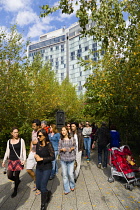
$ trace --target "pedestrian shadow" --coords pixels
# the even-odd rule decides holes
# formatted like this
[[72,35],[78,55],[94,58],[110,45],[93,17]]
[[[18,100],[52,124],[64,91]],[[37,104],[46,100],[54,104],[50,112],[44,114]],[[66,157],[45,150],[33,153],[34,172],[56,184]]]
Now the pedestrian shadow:
[[57,188],[60,184],[60,183],[59,179],[56,175],[54,179],[49,181],[48,184],[48,190],[51,190],[52,193],[56,193],[54,192],[58,189]]
[[18,207],[23,206],[27,200],[28,198],[29,200],[30,192],[30,187],[28,185],[29,182],[31,181],[28,174],[27,173],[20,176],[21,182],[18,188],[18,192],[16,197],[12,198],[11,197],[12,192],[13,194],[14,186],[14,182],[8,180],[8,178],[7,177],[7,182],[1,185],[0,196],[0,209],[13,210],[14,210]]

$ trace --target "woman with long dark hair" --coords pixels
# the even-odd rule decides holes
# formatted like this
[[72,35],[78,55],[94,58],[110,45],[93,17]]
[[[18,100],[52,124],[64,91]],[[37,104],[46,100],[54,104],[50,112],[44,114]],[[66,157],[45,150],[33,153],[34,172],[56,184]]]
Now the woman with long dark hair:
[[58,168],[57,159],[56,161],[58,154],[58,145],[60,138],[60,134],[57,129],[55,124],[51,124],[50,127],[50,133],[48,134],[49,136],[50,142],[52,143],[55,153],[55,159],[56,160],[52,161],[52,170],[51,174],[50,179],[53,179],[54,178],[57,173],[58,175]]
[[49,178],[51,174],[52,168],[52,161],[54,160],[55,156],[53,147],[50,141],[47,133],[46,130],[42,129],[40,130],[39,130],[37,134],[39,141],[36,146],[36,152],[35,156],[34,156],[37,162],[36,171],[36,185],[37,189],[41,191],[41,210],[45,210],[46,209],[46,205],[49,201],[51,196],[51,191],[48,191],[47,189],[47,185]]
[[69,136],[71,135],[68,132],[68,131],[67,127],[62,127],[61,134],[61,138],[59,142],[59,147],[58,145],[60,157],[62,170],[63,178],[64,194],[67,195],[70,191],[74,191],[75,187],[74,174],[74,164],[76,157],[76,143],[74,138]]
[[25,143],[23,139],[21,138],[19,138],[19,131],[17,127],[13,127],[11,131],[11,134],[12,138],[7,141],[7,146],[3,161],[2,166],[5,167],[5,163],[7,158],[8,160],[8,168],[7,173],[8,179],[13,180],[15,184],[14,191],[11,196],[13,198],[17,195],[17,191],[20,181],[19,176],[20,172],[24,167],[24,166],[26,159],[26,154]]

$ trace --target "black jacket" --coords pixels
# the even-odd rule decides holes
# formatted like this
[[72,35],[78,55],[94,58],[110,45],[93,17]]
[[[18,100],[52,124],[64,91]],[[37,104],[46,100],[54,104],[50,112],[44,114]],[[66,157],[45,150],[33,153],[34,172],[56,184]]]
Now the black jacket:
[[100,126],[102,127],[98,128],[95,134],[95,138],[94,139],[95,141],[98,140],[98,145],[105,146],[107,146],[108,143],[110,143],[110,134],[109,129],[105,126]]

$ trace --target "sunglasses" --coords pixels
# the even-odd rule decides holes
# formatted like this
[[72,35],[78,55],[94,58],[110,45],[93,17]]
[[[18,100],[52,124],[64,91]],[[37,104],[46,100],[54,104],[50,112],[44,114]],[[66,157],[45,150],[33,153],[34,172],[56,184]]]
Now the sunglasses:
[[39,139],[40,138],[44,135],[38,135]]

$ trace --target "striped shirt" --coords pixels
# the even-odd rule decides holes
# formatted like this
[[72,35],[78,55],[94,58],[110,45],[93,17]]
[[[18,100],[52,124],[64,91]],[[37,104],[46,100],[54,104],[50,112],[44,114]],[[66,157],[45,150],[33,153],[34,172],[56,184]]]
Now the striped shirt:
[[[58,151],[59,149],[60,159],[63,161],[74,161],[76,159],[76,142],[74,138],[72,137],[71,139],[63,140],[60,139],[59,142]],[[60,151],[63,147],[64,148],[66,149],[66,152]],[[70,152],[69,149],[70,151],[70,147],[71,148],[74,147],[75,149]]]

